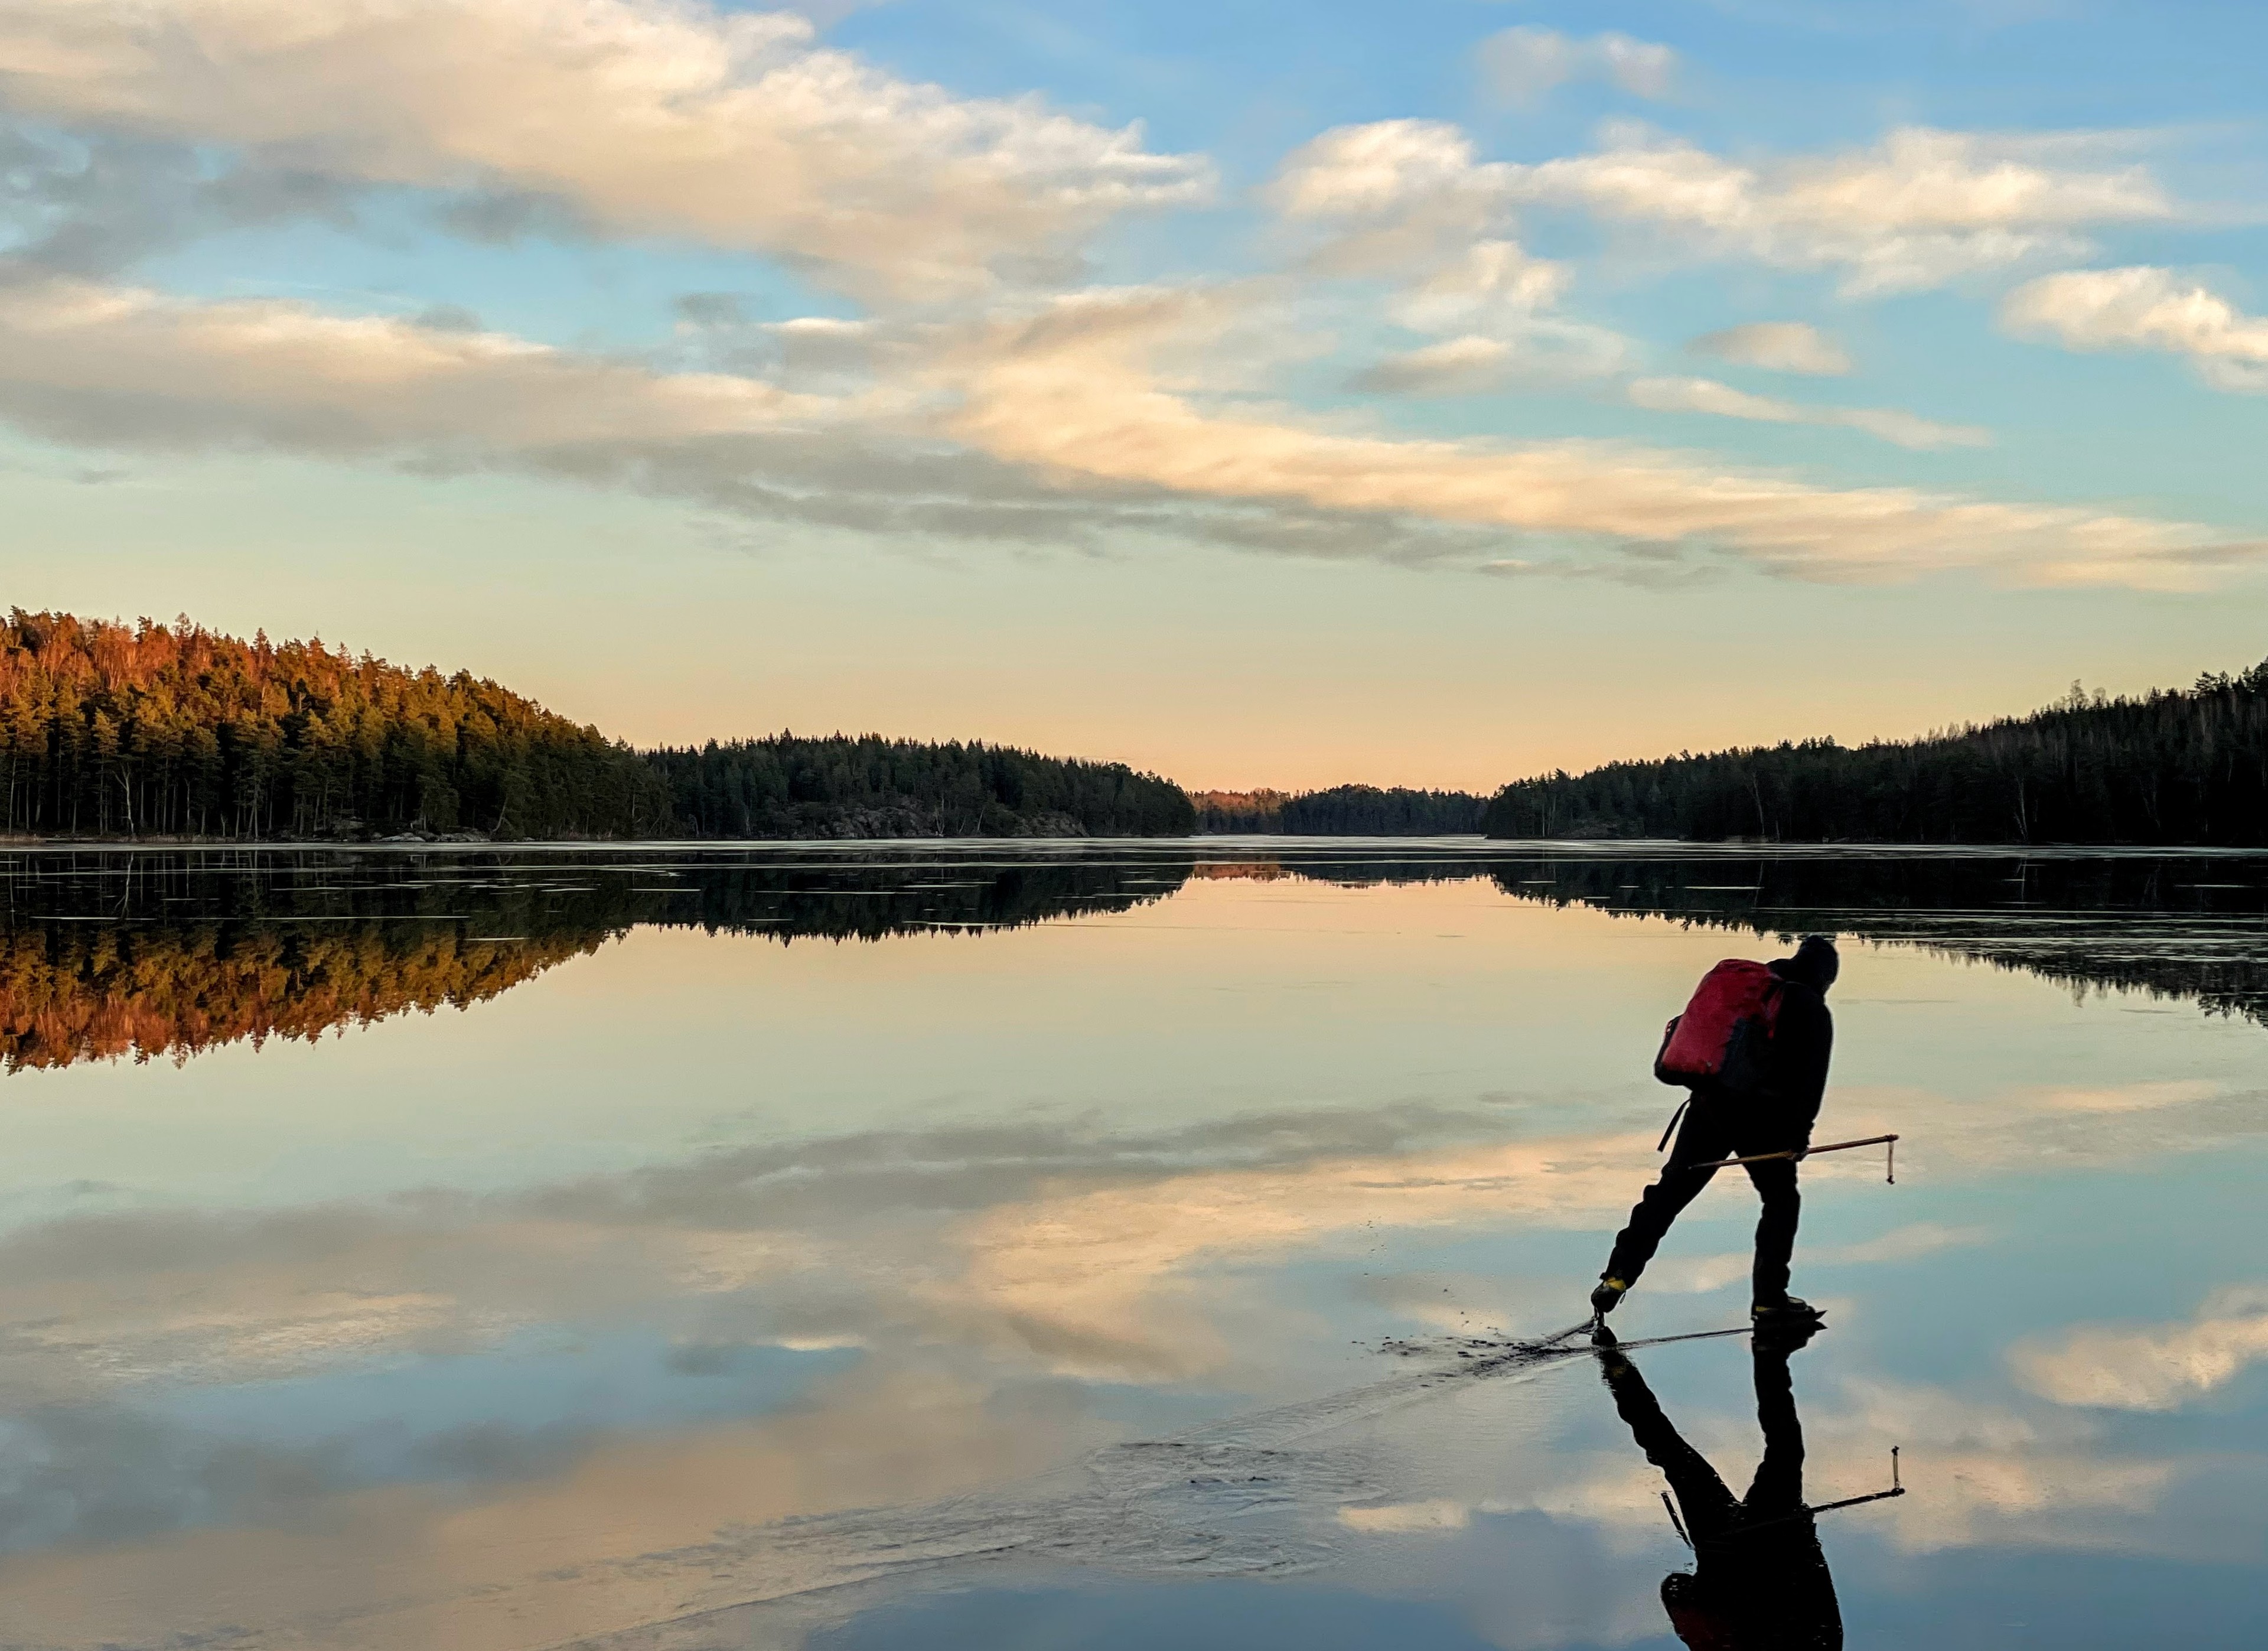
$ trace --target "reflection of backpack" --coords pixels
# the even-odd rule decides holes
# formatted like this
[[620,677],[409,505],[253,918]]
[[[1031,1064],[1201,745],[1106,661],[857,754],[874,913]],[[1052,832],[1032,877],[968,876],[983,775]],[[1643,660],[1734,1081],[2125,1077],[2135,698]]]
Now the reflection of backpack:
[[1695,1574],[1675,1572],[1664,1579],[1660,1590],[1661,1601],[1678,1639],[1691,1651],[1741,1651],[1741,1640],[1723,1611],[1708,1597]]
[[1764,1087],[1769,1049],[1781,1001],[1780,983],[1764,963],[1734,958],[1719,962],[1703,977],[1683,1013],[1668,1021],[1654,1068],[1655,1078],[1667,1084],[1691,1087],[1707,1083],[1734,1091],[1756,1091]]

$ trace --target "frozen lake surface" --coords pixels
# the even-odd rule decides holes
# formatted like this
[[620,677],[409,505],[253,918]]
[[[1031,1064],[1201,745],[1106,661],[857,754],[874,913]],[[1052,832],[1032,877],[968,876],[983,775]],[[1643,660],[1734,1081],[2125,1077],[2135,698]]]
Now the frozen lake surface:
[[[1212,838],[1191,843],[843,844],[497,851],[18,852],[7,858],[0,1012],[0,1646],[404,1651],[1300,1651],[1711,1646],[2256,1647],[2268,1641],[2268,859]],[[1648,1071],[1661,1026],[1708,964],[1817,929],[1845,937],[1824,1139],[1901,1133],[1895,1186],[1876,1148],[1809,1163],[1794,1287],[1828,1309],[1828,1328],[1793,1356],[1756,1355],[1742,1326],[1754,1194],[1720,1176],[1616,1318],[1628,1360],[1523,1345],[1576,1322],[1675,1098]],[[1740,1544],[1705,1522],[1747,1492],[1772,1448]]]

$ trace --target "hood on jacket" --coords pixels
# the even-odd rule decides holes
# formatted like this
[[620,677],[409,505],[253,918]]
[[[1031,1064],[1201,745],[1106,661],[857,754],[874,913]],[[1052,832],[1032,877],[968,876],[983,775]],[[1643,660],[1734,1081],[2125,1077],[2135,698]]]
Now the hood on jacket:
[[1808,985],[1823,994],[1834,983],[1839,972],[1839,957],[1833,937],[1822,934],[1805,936],[1793,956],[1778,960],[1770,966],[1773,973],[1786,980]]

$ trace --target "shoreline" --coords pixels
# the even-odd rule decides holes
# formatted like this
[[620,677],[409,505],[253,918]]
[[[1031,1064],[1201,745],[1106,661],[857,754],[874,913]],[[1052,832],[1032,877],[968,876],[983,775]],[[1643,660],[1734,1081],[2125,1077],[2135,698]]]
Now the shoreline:
[[1336,845],[1403,849],[1507,859],[1827,859],[1856,857],[1903,859],[2268,858],[2268,846],[2179,844],[1955,844],[1878,842],[1774,843],[1742,840],[1492,838],[1472,834],[1433,836],[1262,834],[1240,832],[1168,837],[985,837],[736,838],[589,838],[340,842],[322,839],[74,838],[0,837],[0,853],[259,853],[316,851],[343,854],[533,853],[639,851],[720,852],[785,849],[849,852],[883,847],[930,850],[973,845],[1053,854],[1084,848],[1185,847],[1210,851],[1328,850]]

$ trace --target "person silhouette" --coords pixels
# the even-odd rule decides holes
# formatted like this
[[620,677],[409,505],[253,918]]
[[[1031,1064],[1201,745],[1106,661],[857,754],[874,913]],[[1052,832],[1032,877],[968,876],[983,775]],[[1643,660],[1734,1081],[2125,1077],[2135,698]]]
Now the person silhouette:
[[1673,1573],[1661,1583],[1660,1597],[1675,1634],[1692,1651],[1837,1651],[1845,1642],[1837,1598],[1810,1507],[1803,1501],[1804,1443],[1789,1370],[1790,1355],[1810,1339],[1815,1325],[1753,1340],[1754,1385],[1765,1450],[1746,1495],[1737,1499],[1709,1463],[1676,1432],[1636,1367],[1610,1342],[1596,1349],[1619,1414],[1646,1456],[1667,1478],[1696,1560],[1693,1571]]
[[[1779,998],[1760,1068],[1743,1085],[1708,1079],[1693,1084],[1668,1160],[1631,1211],[1589,1301],[1601,1325],[1638,1279],[1676,1218],[1714,1177],[1716,1163],[1728,1157],[1800,1151],[1808,1146],[1824,1094],[1832,1050],[1834,1025],[1824,998],[1839,974],[1839,958],[1831,935],[1806,935],[1794,954],[1768,965]],[[1789,1294],[1790,1269],[1800,1213],[1797,1161],[1786,1156],[1744,1166],[1764,1205],[1755,1235],[1751,1316],[1759,1328],[1784,1329],[1817,1317],[1812,1305]]]

